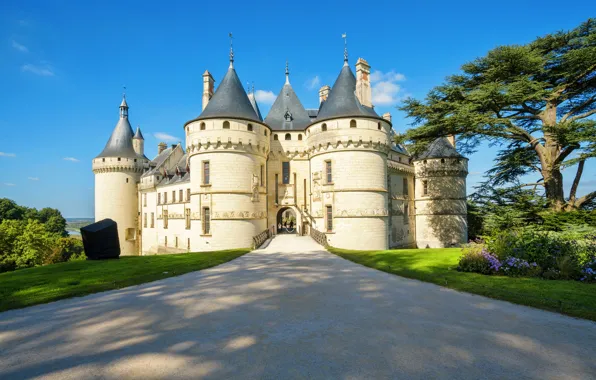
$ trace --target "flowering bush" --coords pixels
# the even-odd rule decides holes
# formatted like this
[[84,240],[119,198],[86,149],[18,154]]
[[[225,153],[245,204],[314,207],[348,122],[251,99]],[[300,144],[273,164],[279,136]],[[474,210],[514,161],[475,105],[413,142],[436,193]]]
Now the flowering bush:
[[501,268],[503,273],[507,275],[514,276],[525,276],[533,274],[539,270],[539,265],[535,262],[530,263],[526,260],[514,257],[509,257],[502,262]]
[[596,282],[596,258],[591,259],[593,260],[587,262],[583,268],[581,270],[581,276],[580,280],[586,282]]
[[501,266],[501,264],[497,257],[488,252],[484,247],[472,244],[463,250],[463,254],[459,262],[458,270],[465,272],[472,272],[486,274],[492,274],[498,272]]

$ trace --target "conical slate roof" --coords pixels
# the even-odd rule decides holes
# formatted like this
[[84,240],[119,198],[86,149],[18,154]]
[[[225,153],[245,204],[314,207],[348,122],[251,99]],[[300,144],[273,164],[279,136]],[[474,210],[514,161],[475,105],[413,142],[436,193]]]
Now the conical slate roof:
[[286,81],[265,119],[265,123],[270,126],[274,130],[304,130],[311,122],[311,121],[307,112],[301,103],[288,80]]
[[139,156],[135,151],[132,143],[133,135],[133,131],[128,119],[128,112],[127,114],[128,106],[124,97],[119,108],[120,108],[120,118],[107,143],[103,150],[96,158],[107,157],[143,158],[145,156]]
[[350,117],[363,116],[380,118],[373,108],[361,105],[355,93],[356,87],[356,79],[349,66],[346,62],[334,84],[326,101],[322,104],[317,117],[317,121],[334,118],[343,117]]
[[453,145],[449,141],[446,137],[440,137],[433,141],[429,146],[426,151],[416,158],[416,160],[430,159],[435,158],[465,158],[460,154],[459,154]]
[[140,127],[137,127],[136,131],[134,135],[133,139],[139,139],[144,140],[144,138],[141,132]]
[[225,76],[204,110],[196,120],[215,118],[239,118],[257,121],[261,121],[255,111],[234,69],[231,65]]
[[263,119],[259,108],[255,98],[254,92],[252,92],[248,94],[248,97],[251,104],[260,121],[264,120]]

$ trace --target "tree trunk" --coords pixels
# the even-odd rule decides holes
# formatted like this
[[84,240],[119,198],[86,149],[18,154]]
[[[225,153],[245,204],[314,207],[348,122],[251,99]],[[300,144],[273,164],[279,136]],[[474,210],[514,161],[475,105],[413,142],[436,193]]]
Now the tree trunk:
[[556,164],[556,160],[561,152],[561,147],[556,138],[552,130],[557,124],[556,104],[548,101],[546,107],[540,117],[543,123],[544,137],[545,142],[542,151],[538,151],[542,168],[542,174],[544,178],[545,190],[545,194],[551,209],[555,211],[563,211],[565,207],[565,201],[563,185],[563,177],[558,164]]

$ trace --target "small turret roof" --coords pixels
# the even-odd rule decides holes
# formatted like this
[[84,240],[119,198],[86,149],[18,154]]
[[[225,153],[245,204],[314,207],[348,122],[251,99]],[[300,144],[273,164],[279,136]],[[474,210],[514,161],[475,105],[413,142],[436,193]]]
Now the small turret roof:
[[449,141],[446,137],[440,137],[433,141],[429,146],[426,151],[416,158],[416,160],[419,160],[435,158],[464,158]]
[[270,126],[274,130],[304,130],[311,122],[309,115],[301,103],[288,80],[286,78],[286,81],[265,119],[265,123]]
[[134,135],[133,139],[139,139],[144,140],[144,138],[142,134],[139,126],[138,126]]
[[317,116],[317,121],[334,118],[343,117],[362,116],[379,118],[379,115],[375,112],[373,108],[361,105],[355,93],[356,87],[356,79],[352,71],[346,61],[339,74],[326,101],[322,103],[321,107]]
[[235,70],[231,65],[219,86],[203,111],[196,120],[212,118],[239,118],[257,121],[261,121],[255,111],[241,83]]
[[259,119],[259,121],[263,121],[262,115],[258,106],[255,96],[254,91],[250,93],[249,92],[248,97],[250,102],[253,107],[253,108]]
[[[133,137],[133,131],[128,119],[127,113],[121,112],[119,120],[103,150],[96,158],[107,157],[145,158],[136,153],[133,147],[132,141]],[[124,97],[120,107],[121,108],[129,108]]]

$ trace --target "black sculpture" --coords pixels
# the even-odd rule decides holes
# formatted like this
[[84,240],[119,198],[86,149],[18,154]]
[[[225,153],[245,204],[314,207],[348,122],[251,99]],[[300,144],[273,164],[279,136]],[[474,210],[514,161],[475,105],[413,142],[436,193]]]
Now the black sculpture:
[[110,219],[104,219],[95,223],[94,223],[81,228],[80,230],[84,246],[84,250],[88,260],[114,259],[118,259],[121,253],[120,248],[117,226],[116,222]]

